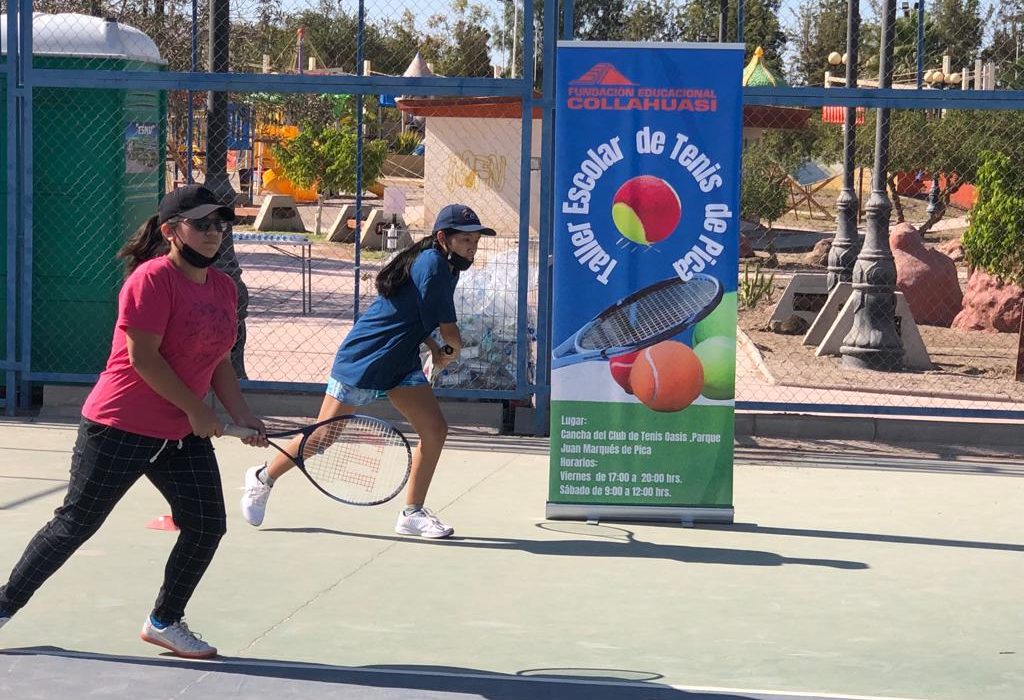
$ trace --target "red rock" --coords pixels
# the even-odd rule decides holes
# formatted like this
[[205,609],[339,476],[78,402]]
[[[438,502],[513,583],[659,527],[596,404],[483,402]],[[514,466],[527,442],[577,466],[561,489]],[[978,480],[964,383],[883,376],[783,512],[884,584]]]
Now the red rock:
[[804,263],[808,265],[822,267],[827,267],[829,253],[832,241],[832,237],[819,240],[815,245],[813,249],[804,256]]
[[935,249],[947,255],[954,263],[962,261],[964,259],[964,255],[962,247],[962,243],[960,238],[955,238],[935,246]]
[[948,327],[962,308],[963,295],[960,288],[955,264],[948,256],[941,252],[925,246],[922,236],[913,225],[904,222],[891,229],[889,238],[897,270],[897,289],[904,294],[916,323]]
[[953,327],[958,329],[1016,333],[1020,329],[1021,319],[1021,306],[1024,301],[1024,289],[1015,284],[1001,281],[981,269],[975,269],[969,278],[963,301],[963,308],[953,322]]

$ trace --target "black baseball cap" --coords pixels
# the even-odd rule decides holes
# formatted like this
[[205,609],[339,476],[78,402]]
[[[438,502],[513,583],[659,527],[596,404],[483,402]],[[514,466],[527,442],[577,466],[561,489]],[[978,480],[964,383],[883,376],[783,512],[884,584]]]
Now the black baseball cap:
[[482,235],[496,236],[495,230],[482,225],[478,216],[472,209],[463,204],[448,204],[440,210],[434,224],[433,231],[445,229],[463,232],[478,232]]
[[235,214],[233,208],[221,203],[210,190],[200,185],[188,185],[179,188],[165,195],[159,205],[158,214],[159,218],[158,223],[162,224],[176,218],[195,220],[201,219],[217,211],[223,219],[231,222],[235,221]]

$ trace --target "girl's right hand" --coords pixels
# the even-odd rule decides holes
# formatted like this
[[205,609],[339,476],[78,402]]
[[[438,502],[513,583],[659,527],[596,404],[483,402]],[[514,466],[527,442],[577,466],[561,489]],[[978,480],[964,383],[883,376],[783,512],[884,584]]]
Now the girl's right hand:
[[224,424],[206,404],[200,403],[196,409],[187,415],[194,434],[201,438],[218,437],[222,435],[224,430]]
[[443,369],[448,365],[456,360],[458,356],[458,350],[454,350],[450,353],[446,352],[445,348],[451,349],[451,346],[446,345],[431,351],[434,370],[439,371]]

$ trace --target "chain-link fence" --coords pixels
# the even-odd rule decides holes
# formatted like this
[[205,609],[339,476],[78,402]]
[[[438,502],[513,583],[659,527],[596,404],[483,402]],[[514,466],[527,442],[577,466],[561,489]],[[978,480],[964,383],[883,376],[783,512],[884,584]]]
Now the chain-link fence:
[[[875,338],[857,337],[852,331],[859,302],[852,295],[857,282],[872,283],[863,273],[889,263],[867,245],[872,206],[872,154],[876,111],[868,110],[856,132],[857,146],[849,183],[842,168],[843,124],[828,123],[828,109],[762,108],[772,125],[745,146],[742,251],[739,292],[739,399],[743,401],[1021,410],[1024,386],[1017,374],[1022,290],[982,265],[1006,253],[1006,272],[1019,260],[1019,238],[1024,210],[1005,204],[1018,177],[1008,164],[1024,162],[1016,135],[1024,124],[1024,111],[892,110],[890,167],[882,184],[891,206],[891,225],[884,239],[892,255],[894,293],[879,317],[867,317],[868,328],[894,346],[890,352]],[[843,241],[835,226],[846,205],[841,200],[846,183],[852,185],[853,237]],[[857,369],[847,359],[865,350],[878,350],[879,364],[874,370]]]
[[[1024,349],[1020,335],[1024,277],[1019,244],[1024,223],[1019,176],[1010,164],[1024,162],[1017,137],[1024,120],[1017,88],[1021,9],[1018,2],[993,5],[954,1],[850,6],[843,2],[803,5],[793,12],[801,31],[789,35],[789,60],[770,62],[767,55],[754,55],[744,76],[747,86],[779,88],[788,80],[805,87],[808,108],[795,99],[748,104],[744,122],[743,221],[739,294],[738,401],[747,406],[811,405],[820,410],[876,410],[960,416],[976,411],[1019,418],[1024,407]],[[889,110],[867,109],[846,93],[831,106],[825,89],[847,87],[888,89]],[[890,52],[881,51],[888,37]]]
[[[469,203],[500,236],[483,242],[479,262],[461,279],[458,302],[470,347],[461,365],[442,378],[442,391],[456,397],[544,399],[547,348],[535,348],[534,331],[546,328],[540,182],[552,166],[542,149],[542,49],[564,34],[590,40],[711,41],[742,36],[748,51],[744,139],[737,396],[740,408],[877,409],[964,414],[973,408],[1019,416],[1022,194],[1020,182],[1024,29],[1023,3],[958,0],[869,3],[732,0],[723,16],[718,0],[561,3],[545,22],[546,4],[510,0],[305,3],[147,0],[115,3],[55,1],[20,5],[34,10],[32,66],[11,66],[3,27],[8,135],[0,154],[7,177],[5,283],[8,386],[16,369],[25,382],[91,381],[105,361],[122,272],[114,253],[165,192],[186,182],[203,182],[236,204],[239,218],[219,264],[236,279],[241,293],[236,368],[253,386],[318,391],[342,337],[375,297],[374,276],[393,251],[427,234],[438,208],[453,200]],[[875,91],[891,107],[883,176],[873,178],[878,111]],[[891,79],[878,73],[885,42],[891,49]]]
[[[375,276],[395,252],[428,236],[439,209],[451,202],[467,203],[498,236],[483,239],[474,266],[461,276],[456,295],[465,351],[437,382],[442,395],[505,400],[531,397],[536,363],[538,219],[539,121],[532,119],[533,86],[523,71],[534,66],[524,7],[508,3],[386,2],[376,3],[182,2],[159,0],[111,4],[57,0],[17,6],[37,13],[31,20],[12,23],[23,34],[12,42],[28,57],[25,33],[31,27],[32,59],[8,72],[5,87],[17,90],[19,102],[7,124],[27,146],[8,172],[14,201],[32,202],[7,216],[10,263],[3,269],[19,286],[6,295],[10,363],[21,371],[23,405],[39,383],[90,383],[106,363],[124,268],[116,254],[135,229],[154,213],[163,194],[187,183],[203,183],[236,208],[237,220],[215,264],[232,276],[239,291],[239,335],[231,359],[249,388],[321,391],[341,340],[376,297]],[[244,91],[213,85],[219,74],[246,75]],[[4,58],[8,41],[5,6]],[[160,73],[176,77],[161,84]]]

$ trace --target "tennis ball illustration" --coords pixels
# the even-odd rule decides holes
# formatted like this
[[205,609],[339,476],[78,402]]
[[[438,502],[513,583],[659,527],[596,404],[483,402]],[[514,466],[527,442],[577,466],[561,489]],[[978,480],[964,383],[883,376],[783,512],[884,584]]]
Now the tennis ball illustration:
[[643,350],[635,360],[630,375],[630,381],[634,394],[650,409],[661,412],[673,412],[682,410],[691,404],[702,391],[704,380],[703,367],[698,357],[688,346],[677,341],[667,340]]
[[643,175],[629,179],[618,190],[613,198],[612,217],[617,229],[626,239],[641,245],[649,245],[663,240],[670,236],[679,223],[681,216],[681,206],[679,197],[675,191],[666,181],[653,176]]
[[693,351],[699,359],[703,368],[704,384],[701,392],[706,398],[724,400],[733,399],[735,395],[735,377],[736,347],[735,340],[731,337],[719,335],[706,339],[694,346]]
[[694,348],[700,343],[710,338],[718,336],[735,337],[737,324],[737,292],[729,292],[724,294],[720,302],[710,314],[695,325],[693,335]]
[[609,359],[609,366],[610,372],[613,378],[624,391],[629,394],[633,394],[633,390],[630,381],[630,376],[636,357],[640,354],[640,350],[616,356]]

